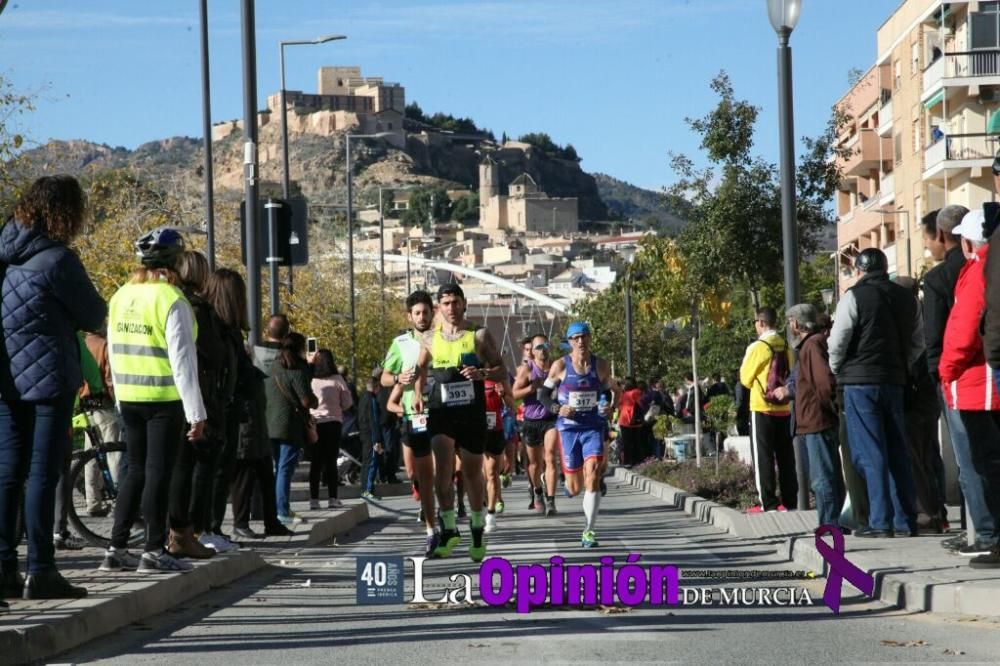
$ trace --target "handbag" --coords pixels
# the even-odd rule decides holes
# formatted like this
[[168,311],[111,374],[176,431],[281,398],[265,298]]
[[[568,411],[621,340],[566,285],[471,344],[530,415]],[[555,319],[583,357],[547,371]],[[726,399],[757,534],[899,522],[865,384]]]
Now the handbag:
[[272,377],[278,389],[295,407],[296,411],[304,420],[304,440],[307,445],[312,445],[318,443],[318,430],[316,420],[311,414],[303,413],[302,408],[300,408],[290,394],[281,384],[277,379]]

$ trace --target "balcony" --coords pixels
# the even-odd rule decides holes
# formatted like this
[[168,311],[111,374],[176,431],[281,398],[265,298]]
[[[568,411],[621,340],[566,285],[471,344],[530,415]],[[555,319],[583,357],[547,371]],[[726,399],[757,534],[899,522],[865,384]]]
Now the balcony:
[[935,95],[942,86],[974,86],[994,84],[1000,84],[1000,49],[982,49],[980,50],[948,53],[929,65],[923,73],[923,88],[922,101],[926,101]]
[[838,246],[842,247],[849,244],[856,244],[859,238],[879,228],[883,223],[884,216],[875,208],[867,209],[859,205],[846,215],[840,217],[841,221],[837,226],[837,232]]
[[996,152],[998,136],[980,133],[950,135],[925,149],[924,156],[925,161],[923,179],[930,179],[943,174],[948,169],[963,169],[980,168],[989,166]]
[[879,121],[878,132],[879,136],[886,137],[890,136],[893,123],[893,105],[891,97],[887,99],[883,98],[884,100],[879,111]]
[[894,201],[895,197],[894,188],[894,174],[892,172],[881,175],[879,191],[877,194],[878,201],[880,206],[884,206]]
[[888,161],[892,159],[892,138],[880,138],[875,131],[870,129],[861,129],[845,147],[852,150],[851,156],[843,163],[843,174],[848,175],[868,175],[871,170],[879,170],[883,161]]

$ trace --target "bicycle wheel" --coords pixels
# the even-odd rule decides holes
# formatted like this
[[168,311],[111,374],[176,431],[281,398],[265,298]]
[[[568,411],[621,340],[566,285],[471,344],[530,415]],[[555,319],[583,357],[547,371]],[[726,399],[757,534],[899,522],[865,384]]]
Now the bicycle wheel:
[[[109,486],[102,474],[98,474],[100,481],[95,502],[88,502],[86,495],[86,472],[88,465],[99,466],[97,449],[91,448],[74,453],[69,479],[72,490],[72,500],[69,506],[68,519],[75,532],[92,546],[106,548],[110,545],[110,541],[118,493],[118,489],[114,483]],[[136,547],[145,541],[145,529],[140,521],[130,532],[129,547]],[[101,449],[105,454],[118,453],[125,456],[126,446],[124,442],[113,442],[101,445]],[[91,511],[91,504],[99,504],[97,510]],[[123,475],[119,474],[118,483],[122,480]]]

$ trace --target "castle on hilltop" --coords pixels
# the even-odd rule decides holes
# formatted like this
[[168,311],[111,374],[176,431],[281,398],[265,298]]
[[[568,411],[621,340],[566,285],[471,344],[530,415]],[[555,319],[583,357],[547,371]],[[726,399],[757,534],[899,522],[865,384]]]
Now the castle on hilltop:
[[491,155],[485,155],[479,164],[480,227],[489,230],[506,230],[516,233],[546,233],[557,234],[578,232],[578,198],[554,198],[540,190],[535,180],[527,173],[523,173],[510,183],[507,196],[500,193],[500,164]]
[[[405,146],[404,118],[405,110],[405,89],[399,83],[387,83],[380,77],[363,77],[360,67],[351,66],[343,67],[320,67],[316,94],[293,90],[285,90],[289,132],[326,135],[345,130],[361,134],[390,133],[384,140],[400,148]],[[280,123],[281,91],[267,97],[267,109],[258,114],[259,126],[263,127],[273,121]],[[217,141],[243,129],[241,120],[232,120],[214,124],[211,139]]]

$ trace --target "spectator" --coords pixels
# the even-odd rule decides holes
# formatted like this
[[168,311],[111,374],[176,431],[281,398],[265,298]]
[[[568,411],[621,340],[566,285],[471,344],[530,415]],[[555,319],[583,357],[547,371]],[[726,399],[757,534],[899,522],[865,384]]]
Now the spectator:
[[[969,436],[973,465],[985,484],[984,493],[987,509],[995,525],[1000,519],[1000,410],[1000,402],[986,363],[979,327],[985,305],[985,287],[984,265],[988,251],[984,230],[985,217],[982,210],[975,210],[966,215],[953,233],[962,238],[962,248],[967,260],[956,283],[954,303],[948,318],[944,336],[939,371],[949,409],[956,409]],[[978,544],[988,548],[988,552],[972,558],[970,565],[974,568],[1000,568],[1000,546],[995,542]]]
[[[958,469],[959,484],[976,536],[975,542],[965,544],[957,549],[960,554],[975,556],[989,552],[990,547],[1000,541],[1000,532],[988,508],[985,481],[973,462],[972,447],[968,433],[958,410],[949,408],[939,373],[939,368],[946,326],[954,301],[955,288],[960,274],[967,262],[959,239],[953,232],[969,211],[963,206],[952,205],[941,209],[936,218],[927,215],[921,220],[924,234],[924,244],[934,260],[941,262],[927,273],[923,281],[923,309],[928,371],[936,386],[942,387],[938,399]],[[989,328],[987,324],[984,342],[989,339]],[[942,474],[938,474],[939,483],[943,485]]]
[[[776,331],[777,315],[773,308],[764,307],[757,310],[754,325],[759,338],[748,346],[740,370],[740,383],[748,389],[750,394],[751,428],[752,445],[754,449],[755,478],[761,504],[750,509],[748,513],[791,510],[796,509],[798,487],[790,425],[791,408],[785,399],[779,399],[769,393],[771,369],[775,354],[785,354],[788,369],[792,364],[792,355],[784,340]],[[787,380],[787,376],[777,378],[782,384]],[[780,488],[780,504],[775,488]],[[777,483],[775,477],[775,463],[778,469]]]
[[853,462],[866,482],[869,502],[869,526],[854,533],[861,537],[893,537],[895,530],[905,535],[917,533],[915,491],[903,417],[903,392],[908,368],[919,359],[924,347],[916,300],[909,291],[889,281],[886,255],[878,248],[867,248],[856,257],[855,268],[862,277],[844,295],[838,305],[828,344],[831,368],[844,390],[845,409]]
[[325,477],[328,491],[328,508],[339,508],[343,506],[338,497],[339,476],[337,470],[337,461],[339,454],[341,430],[345,411],[353,407],[353,401],[345,380],[338,372],[332,352],[328,349],[319,349],[313,363],[312,391],[318,397],[318,405],[311,413],[317,422],[318,440],[313,448],[309,477],[310,495],[310,509],[320,509],[319,488],[321,472]]
[[208,420],[202,438],[178,447],[169,493],[169,520],[170,532],[167,549],[173,557],[210,558],[217,552],[225,552],[235,548],[231,543],[206,531],[211,511],[212,486],[218,454],[222,447],[225,433],[224,411],[230,397],[225,395],[230,369],[229,349],[222,333],[222,325],[211,306],[202,296],[209,274],[208,260],[200,253],[186,250],[178,257],[177,268],[181,289],[194,311],[197,334],[196,341],[199,383]]
[[[918,516],[918,527],[930,529],[941,534],[948,528],[943,489],[939,483],[939,471],[943,471],[938,434],[938,424],[941,412],[937,397],[941,387],[933,381],[928,371],[925,351],[909,370],[904,393],[904,417],[908,444],[912,461]],[[924,325],[919,301],[917,280],[908,276],[897,276],[893,281],[912,292],[918,303],[918,316]]]
[[712,382],[706,392],[706,396],[710,402],[711,397],[727,395],[731,395],[729,387],[723,380],[721,373],[716,372],[711,375]]
[[[195,316],[181,289],[175,262],[184,250],[184,240],[175,229],[158,228],[141,237],[136,244],[142,266],[111,300],[108,329],[111,367],[115,378],[116,394],[126,428],[128,469],[116,504],[111,542],[100,568],[103,572],[137,568],[140,573],[191,571],[192,564],[175,559],[165,548],[170,480],[179,446],[203,439],[207,416],[198,381]],[[137,560],[126,549],[132,527],[141,512],[145,524],[145,553]],[[190,424],[184,441],[185,421]]]
[[[53,537],[54,507],[58,475],[71,443],[69,435],[74,400],[83,381],[76,330],[99,330],[108,310],[77,256],[66,246],[82,231],[87,214],[85,196],[75,178],[61,175],[38,178],[17,203],[12,218],[0,230],[0,256],[4,310],[1,323],[3,342],[0,349],[0,550],[3,597],[22,596],[26,599],[85,597],[87,589],[69,584],[55,568]],[[18,499],[27,479],[24,512],[28,542],[26,583],[18,570],[15,527]]]
[[633,378],[629,377],[625,379],[619,406],[619,417],[618,422],[620,430],[623,456],[625,465],[630,467],[641,462],[641,453],[643,430],[642,426],[643,416],[641,410],[642,392]]
[[[838,525],[845,494],[839,451],[837,410],[834,402],[835,382],[829,367],[826,334],[818,319],[818,312],[811,304],[799,304],[789,309],[787,314],[790,330],[798,344],[798,360],[795,367],[796,381],[794,405],[795,435],[804,436],[808,453],[811,486],[816,499],[818,521],[820,525]],[[782,388],[774,392],[780,397]]]
[[[224,337],[235,362],[234,395],[226,410],[226,440],[213,481],[212,512],[210,526],[212,533],[222,535],[221,526],[225,513],[231,478],[234,534],[237,538],[253,540],[268,536],[287,536],[292,533],[277,520],[272,449],[267,432],[265,374],[255,366],[244,344],[243,331],[249,329],[246,301],[246,286],[240,274],[228,268],[219,268],[209,277],[205,294],[222,323]],[[250,529],[251,505],[255,487],[259,488],[264,529],[263,536]]]
[[318,402],[311,389],[311,373],[305,359],[306,347],[305,338],[297,332],[291,332],[282,342],[277,356],[272,363],[270,381],[265,383],[267,402],[266,412],[268,433],[271,440],[276,468],[275,491],[278,521],[287,527],[305,521],[290,509],[290,498],[292,477],[298,462],[301,448],[305,442],[305,429],[310,409],[317,408]]
[[376,375],[366,380],[365,389],[358,405],[358,421],[359,431],[362,448],[362,484],[363,488],[362,497],[368,500],[380,500],[374,493],[374,489],[378,466],[378,456],[382,454],[384,450],[381,440],[382,432],[380,425],[381,421],[381,408],[378,401],[379,383]]

